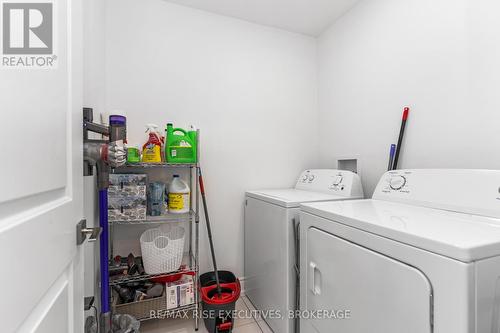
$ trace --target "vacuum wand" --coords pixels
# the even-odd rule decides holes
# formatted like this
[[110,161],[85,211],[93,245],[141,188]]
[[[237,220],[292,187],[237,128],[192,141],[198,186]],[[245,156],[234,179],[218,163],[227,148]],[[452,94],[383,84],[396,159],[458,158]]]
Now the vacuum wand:
[[405,107],[403,113],[402,122],[400,131],[397,145],[395,154],[394,161],[392,168],[392,170],[396,170],[397,168],[398,163],[404,135],[405,128],[409,112],[409,107]]
[[[92,123],[93,118],[92,109],[85,107],[83,120],[84,134],[84,161],[86,161],[88,169],[94,165],[97,167],[97,184],[99,196],[99,224],[102,231],[100,239],[100,270],[101,292],[101,316],[100,333],[112,333],[110,299],[109,276],[109,248],[108,201],[108,194],[110,167],[115,166],[124,165],[126,158],[126,154],[122,144],[126,141],[126,117],[118,115],[112,115],[109,119],[109,126]],[[89,140],[88,136],[88,132],[94,132],[105,135],[109,138],[109,142],[101,140]]]
[[201,169],[202,168],[198,167],[198,171],[200,191],[202,198],[206,223],[209,242],[214,269],[215,276],[217,288],[217,291],[219,298],[222,297],[222,292],[219,277],[214,247],[213,242],[211,229],[206,198],[203,180]]

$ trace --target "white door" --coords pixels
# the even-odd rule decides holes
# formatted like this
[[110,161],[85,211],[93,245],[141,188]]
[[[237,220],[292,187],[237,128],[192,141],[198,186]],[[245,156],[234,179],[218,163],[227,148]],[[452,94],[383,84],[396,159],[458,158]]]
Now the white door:
[[432,306],[432,288],[427,278],[417,269],[317,229],[311,227],[307,232],[307,271],[300,275],[307,287],[305,303],[308,311],[326,310],[335,312],[319,314],[330,319],[301,320],[305,328],[304,333],[316,332],[327,333],[335,332],[350,333],[372,332],[377,333],[419,333],[432,332],[431,316]]
[[[76,225],[82,218],[82,121],[81,14],[81,0],[54,1],[52,8],[53,28],[36,37],[30,29],[49,19],[46,12],[41,13],[36,10],[19,9],[13,14],[11,34],[18,45],[44,47],[48,32],[52,32],[56,65],[51,68],[17,67],[0,69],[0,153],[0,253],[2,257],[0,272],[1,297],[0,302],[0,332],[15,332],[62,333],[83,332],[83,288],[82,249],[76,245]],[[23,28],[16,30],[22,35],[16,37],[15,28],[29,26],[23,41]],[[25,3],[47,3],[51,1],[15,1]],[[9,0],[1,0],[2,9],[6,8],[4,4]],[[6,56],[3,48],[0,55]]]

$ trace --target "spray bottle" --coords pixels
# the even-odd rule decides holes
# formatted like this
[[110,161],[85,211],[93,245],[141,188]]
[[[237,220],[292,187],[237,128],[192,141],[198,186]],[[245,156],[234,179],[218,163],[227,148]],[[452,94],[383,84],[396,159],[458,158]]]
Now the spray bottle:
[[162,147],[164,139],[158,132],[158,126],[154,124],[146,124],[146,133],[149,133],[149,137],[147,142],[143,145],[142,158],[142,162],[147,163],[162,163]]

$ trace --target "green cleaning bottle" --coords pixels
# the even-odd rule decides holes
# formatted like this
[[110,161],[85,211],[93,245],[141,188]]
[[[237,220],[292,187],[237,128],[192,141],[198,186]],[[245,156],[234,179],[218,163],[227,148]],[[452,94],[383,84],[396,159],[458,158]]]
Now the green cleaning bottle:
[[174,128],[170,122],[166,127],[166,136],[167,134],[165,149],[165,158],[168,163],[197,163],[197,131],[193,126],[189,131],[179,128]]

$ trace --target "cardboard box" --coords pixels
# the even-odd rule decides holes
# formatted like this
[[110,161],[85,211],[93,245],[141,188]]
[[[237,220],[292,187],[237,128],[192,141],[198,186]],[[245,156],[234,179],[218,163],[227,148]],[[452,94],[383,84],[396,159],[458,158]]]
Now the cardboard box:
[[177,286],[173,285],[174,286],[170,285],[172,283],[167,283],[166,286],[166,290],[167,310],[169,310],[177,308],[178,301],[177,290]]
[[177,281],[167,283],[166,286],[167,294],[167,308],[168,310],[186,306],[194,304],[194,287],[193,280],[192,276],[188,275],[183,275],[181,279]]

